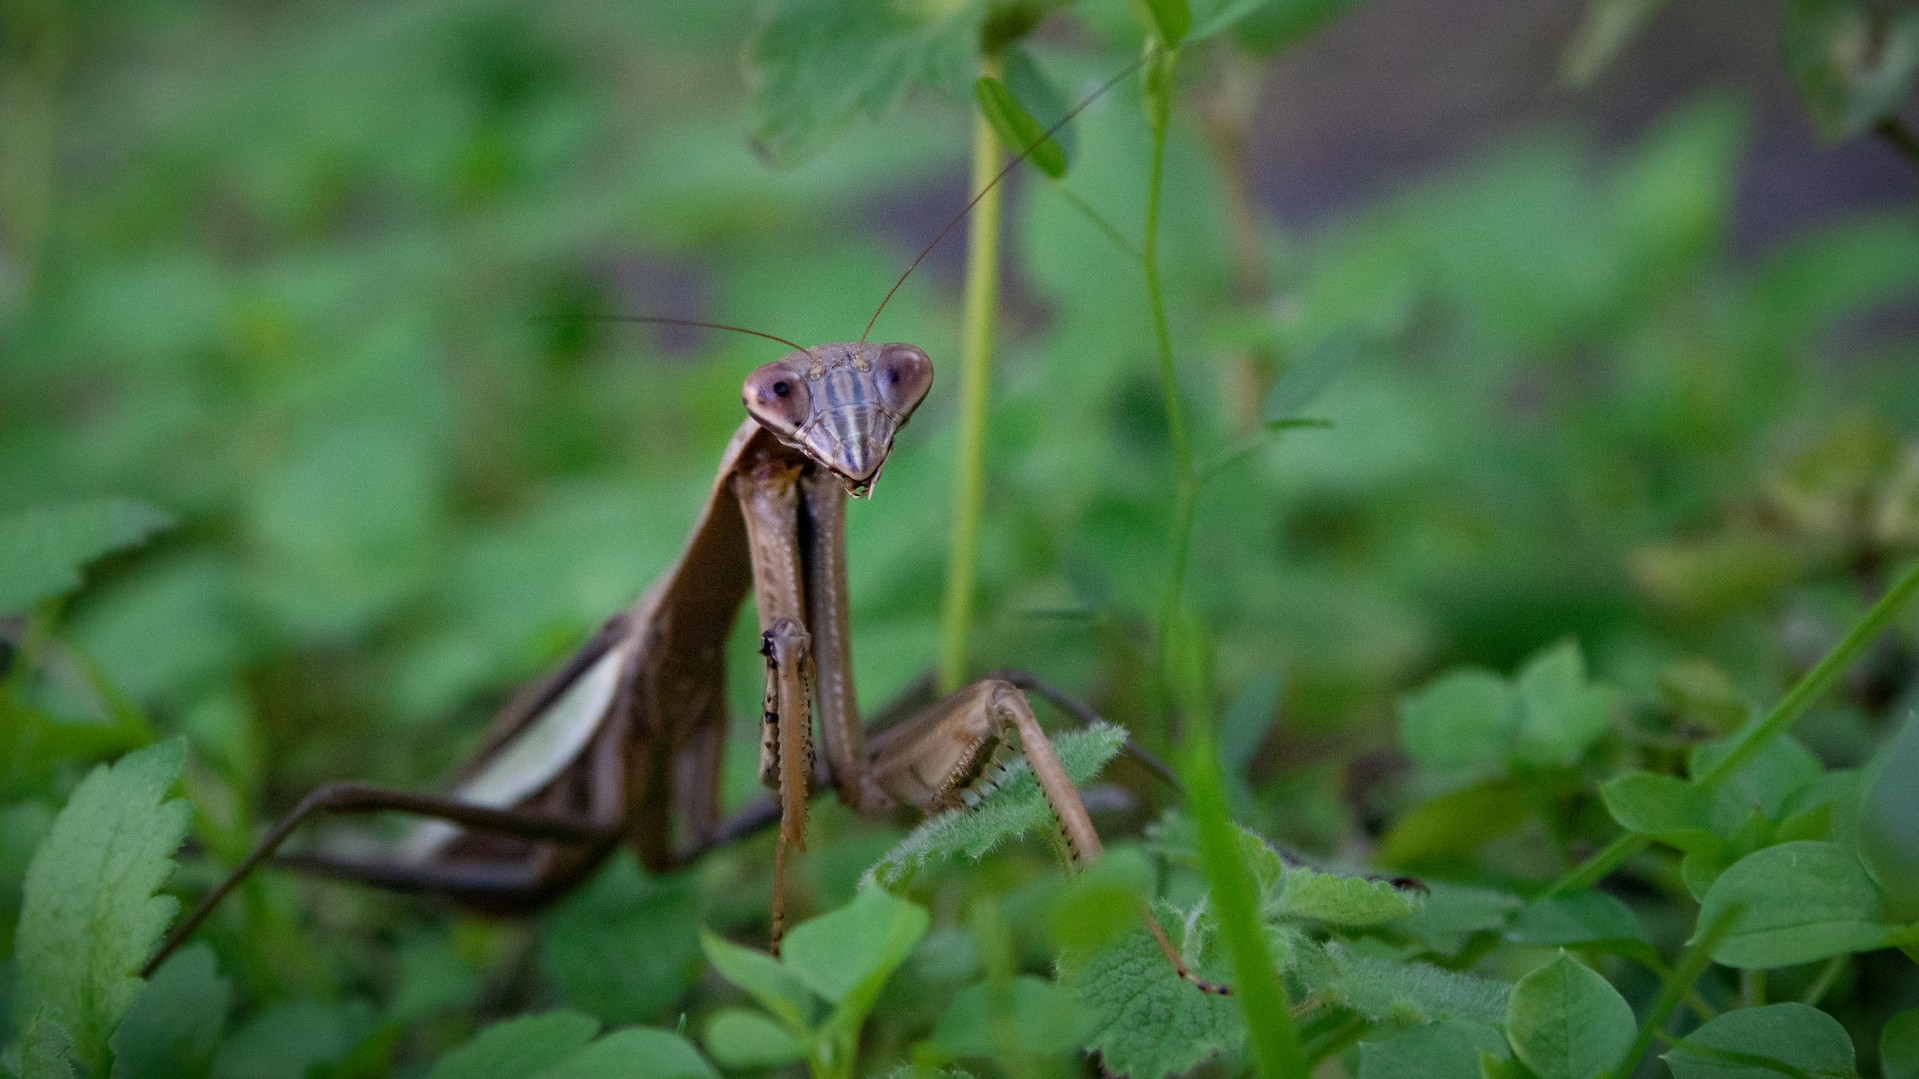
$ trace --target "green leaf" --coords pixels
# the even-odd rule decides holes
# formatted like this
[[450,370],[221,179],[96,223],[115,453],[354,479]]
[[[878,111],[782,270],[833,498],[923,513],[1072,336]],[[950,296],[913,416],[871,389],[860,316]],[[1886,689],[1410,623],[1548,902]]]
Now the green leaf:
[[186,801],[165,799],[185,764],[186,742],[175,739],[130,753],[112,766],[98,765],[77,787],[37,850],[26,876],[16,945],[20,974],[20,1001],[30,1013],[43,1005],[72,1038],[77,1057],[97,1072],[106,1060],[107,1039],[138,995],[140,982],[134,973],[147,958],[178,907],[175,898],[155,894],[173,870],[172,856],[185,834],[193,809]]
[[706,1024],[704,1041],[708,1054],[723,1067],[730,1069],[757,1069],[781,1067],[804,1060],[807,1054],[805,1046],[786,1028],[759,1012],[736,1008],[725,1008],[715,1013]]
[[88,563],[111,551],[136,545],[155,532],[172,526],[172,518],[148,505],[128,499],[96,499],[27,508],[0,515],[0,614],[21,611],[40,601],[76,589],[81,583],[80,570]]
[[715,1070],[684,1038],[670,1031],[636,1027],[612,1032],[567,1057],[561,1062],[534,1074],[533,1079],[719,1079]]
[[1891,916],[1897,921],[1919,920],[1919,798],[1913,797],[1913,777],[1919,776],[1919,712],[1913,712],[1876,756],[1868,782],[1859,797],[1856,830],[1856,845],[1860,860],[1888,900]]
[[992,1057],[1007,1052],[1038,1055],[1061,1053],[1079,1049],[1092,1034],[1093,1017],[1082,1008],[1069,991],[1054,983],[1030,976],[1022,976],[999,983],[988,981],[969,986],[957,993],[933,1031],[933,1043],[948,1055]]
[[[1038,828],[1053,826],[1053,814],[1023,756],[1007,766],[997,789],[972,807],[948,811],[925,821],[868,871],[870,877],[886,887],[900,887],[912,873],[935,860],[961,853],[977,861],[1002,843]],[[1053,743],[1066,772],[1076,786],[1087,782],[1124,747],[1127,735],[1123,728],[1101,722],[1080,730],[1061,733]]]
[[1148,28],[1160,41],[1163,46],[1169,49],[1177,47],[1185,37],[1192,24],[1192,15],[1186,0],[1137,0],[1146,11]]
[[1407,917],[1420,909],[1424,902],[1424,895],[1416,890],[1399,888],[1390,881],[1357,876],[1344,876],[1295,865],[1286,869],[1277,912],[1287,916],[1314,919],[1341,926],[1374,925]]
[[1382,1022],[1427,1022],[1454,1017],[1494,1026],[1507,1016],[1509,986],[1475,976],[1446,970],[1426,963],[1404,961],[1363,952],[1336,941],[1327,947],[1327,954],[1334,964],[1335,976],[1329,988],[1344,1004],[1371,1020]]
[[699,902],[689,876],[645,877],[632,858],[623,853],[585,887],[567,899],[542,921],[540,963],[543,973],[569,1003],[612,1025],[652,1021],[683,995],[698,975],[701,955],[698,934]]
[[310,1000],[283,1001],[269,1006],[238,1026],[220,1046],[213,1066],[213,1079],[256,1079],[261,1076],[308,1076],[327,1066],[343,1063],[377,1034],[369,1004],[357,998],[333,1003]]
[[1236,24],[1236,39],[1251,50],[1269,55],[1298,44],[1324,28],[1347,11],[1360,5],[1364,0],[1267,0],[1263,3],[1242,5],[1233,0],[1211,0],[1212,13],[1208,14],[1208,0],[1201,0],[1195,5],[1198,28],[1191,37],[1204,37],[1228,28],[1225,23]]
[[1497,675],[1481,670],[1467,669],[1452,672],[1403,700],[1400,709],[1401,736],[1407,750],[1416,760],[1436,769],[1453,772],[1503,770],[1520,718],[1520,704],[1511,686]]
[[1363,341],[1362,333],[1355,326],[1343,326],[1315,342],[1289,363],[1268,393],[1262,412],[1264,422],[1268,424],[1302,418],[1304,409],[1320,398],[1328,387],[1359,357]]
[[429,1074],[429,1079],[523,1079],[567,1060],[590,1043],[601,1026],[596,1019],[576,1012],[555,1011],[501,1021],[486,1028],[467,1043],[442,1057]]
[[1675,1079],[1776,1079],[1781,1073],[1821,1079],[1857,1079],[1854,1048],[1844,1028],[1830,1016],[1804,1004],[1786,1003],[1724,1012],[1691,1033],[1663,1056]]
[[1682,778],[1645,772],[1636,772],[1610,779],[1601,786],[1601,796],[1609,813],[1623,828],[1647,835],[1683,850],[1690,850],[1715,843],[1717,839],[1712,830],[1712,798],[1708,792]]
[[[1525,902],[1517,896],[1496,890],[1442,881],[1427,881],[1427,897],[1423,907],[1394,927],[1395,931],[1407,935],[1440,955],[1454,955],[1476,934],[1503,929]],[[1498,1016],[1503,1020],[1503,1005]]]
[[1592,1079],[1618,1063],[1634,1040],[1637,1029],[1631,1007],[1603,977],[1563,953],[1558,958],[1521,979],[1514,987],[1507,1005],[1506,1029],[1516,1057],[1544,1079]]
[[1822,134],[1829,139],[1843,139],[1862,133],[1897,110],[1919,74],[1919,12],[1908,8],[1879,9],[1856,0],[1795,0],[1788,9],[1780,41],[1787,62]]
[[809,1029],[819,1008],[818,1000],[799,977],[777,959],[763,952],[738,946],[706,932],[701,932],[701,947],[716,971],[728,981],[746,992],[795,1033]]
[[1712,925],[1733,907],[1740,908],[1712,953],[1716,962],[1743,969],[1759,969],[1803,963],[1884,946],[1892,927],[1883,923],[1884,911],[1879,892],[1855,856],[1830,842],[1796,841],[1762,849],[1736,862],[1715,880],[1701,902],[1698,926]]
[[1583,658],[1577,644],[1569,640],[1545,650],[1528,661],[1514,679],[1521,708],[1518,736],[1519,757],[1532,764],[1570,766],[1607,731],[1617,697],[1610,687],[1587,681]]
[[1644,943],[1648,940],[1633,911],[1614,896],[1591,891],[1547,896],[1528,904],[1514,921],[1506,934],[1511,942],[1529,946],[1565,946],[1598,943],[1634,942]]
[[74,1047],[71,1037],[58,1021],[52,1017],[47,1007],[41,1007],[28,1022],[22,1035],[20,1050],[21,1060],[21,1079],[73,1079],[75,1074],[72,1062]]
[[1586,86],[1639,31],[1650,17],[1660,9],[1666,0],[1589,0],[1583,19],[1561,57],[1560,74],[1563,81],[1575,87]]
[[113,1050],[115,1079],[197,1079],[208,1074],[226,1026],[231,985],[218,974],[212,949],[202,942],[186,946],[168,959],[145,985],[109,1042]]
[[797,162],[818,153],[848,125],[860,119],[879,119],[894,110],[915,87],[926,86],[961,95],[972,77],[985,5],[971,0],[953,3],[916,5],[843,2],[839,0],[776,0],[747,48],[747,72],[751,95],[749,126],[754,137],[776,161]]
[[1510,1055],[1504,1036],[1492,1025],[1464,1020],[1448,1019],[1406,1029],[1379,1040],[1361,1042],[1358,1079],[1478,1079],[1481,1073],[1480,1056],[1482,1052],[1501,1057]]
[[881,888],[869,887],[860,891],[850,904],[799,924],[786,937],[781,963],[817,995],[836,1005],[863,998],[870,1000],[926,932],[930,920],[925,910]]
[[1919,1079],[1919,1008],[1912,1008],[1892,1016],[1882,1029],[1880,1039],[1881,1066],[1884,1079]]
[[1239,1045],[1244,1032],[1238,1008],[1230,998],[1199,992],[1179,978],[1150,935],[1142,927],[1091,953],[1069,953],[1061,959],[1061,982],[1093,1018],[1094,1031],[1086,1043],[1086,1049],[1100,1052],[1105,1071],[1138,1079],[1156,1079],[1190,1071],[1216,1053]]
[[1028,161],[1055,180],[1063,178],[1069,164],[1063,149],[1047,135],[1045,129],[998,79],[985,75],[975,82],[976,97],[983,116],[993,128],[1003,147],[1013,154],[1026,153]]

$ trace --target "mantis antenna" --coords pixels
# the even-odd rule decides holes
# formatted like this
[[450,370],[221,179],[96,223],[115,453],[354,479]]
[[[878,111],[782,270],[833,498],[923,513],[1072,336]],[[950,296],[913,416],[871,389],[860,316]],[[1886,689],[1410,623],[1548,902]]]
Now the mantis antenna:
[[808,348],[783,337],[743,327],[726,324],[662,316],[632,315],[596,315],[594,320],[679,326],[727,331],[750,335],[780,343],[811,356],[815,355]]
[[887,292],[859,339],[862,345],[866,342],[881,313],[899,289],[927,256],[957,225],[967,217],[975,206],[1022,162],[1088,107],[1133,73],[1153,55],[1148,50],[1051,125],[1036,139],[1024,148],[963,206],[918,254],[906,270]]

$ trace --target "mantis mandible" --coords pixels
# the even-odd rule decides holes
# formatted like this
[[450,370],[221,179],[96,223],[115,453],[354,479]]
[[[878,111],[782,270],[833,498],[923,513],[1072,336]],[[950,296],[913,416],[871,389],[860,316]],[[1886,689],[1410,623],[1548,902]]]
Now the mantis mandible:
[[[792,350],[749,374],[741,392],[747,415],[722,454],[716,480],[681,553],[632,606],[611,617],[561,668],[508,703],[495,719],[477,755],[443,795],[423,795],[351,782],[326,783],[299,801],[169,935],[140,973],[150,975],[240,882],[315,814],[406,813],[424,820],[390,855],[369,859],[318,852],[278,856],[281,864],[392,890],[430,892],[475,911],[506,915],[536,909],[574,888],[624,840],[651,872],[671,869],[778,816],[771,935],[776,951],[785,925],[784,872],[787,850],[803,850],[808,801],[816,778],[857,814],[883,815],[904,804],[928,813],[961,808],[990,777],[997,752],[1016,734],[1077,866],[1101,854],[1100,838],[1020,685],[1002,677],[980,680],[869,736],[854,699],[845,542],[846,503],[869,492],[893,445],[932,385],[934,369],[926,353],[912,344],[855,342],[806,346],[747,329]],[[721,757],[725,743],[724,646],[750,586],[756,598],[767,674],[759,775],[778,800],[722,821],[719,802]],[[1178,974],[1206,992],[1226,991],[1194,977],[1148,912],[1145,921]],[[1137,64],[1088,98],[1006,167],[1006,172]],[[683,819],[691,844],[675,848],[672,820]],[[643,317],[634,320],[734,329],[716,324]],[[973,207],[971,202],[921,253],[921,258]],[[812,738],[815,703],[822,749],[816,762]]]

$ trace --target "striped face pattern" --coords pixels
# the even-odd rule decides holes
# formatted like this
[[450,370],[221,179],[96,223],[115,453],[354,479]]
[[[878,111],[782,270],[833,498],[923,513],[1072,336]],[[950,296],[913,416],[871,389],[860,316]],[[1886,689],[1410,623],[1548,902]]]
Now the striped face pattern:
[[750,415],[784,444],[840,476],[855,497],[865,496],[876,480],[897,433],[924,398],[932,382],[932,365],[924,352],[911,344],[835,343],[797,351],[754,371],[744,383],[743,400]]

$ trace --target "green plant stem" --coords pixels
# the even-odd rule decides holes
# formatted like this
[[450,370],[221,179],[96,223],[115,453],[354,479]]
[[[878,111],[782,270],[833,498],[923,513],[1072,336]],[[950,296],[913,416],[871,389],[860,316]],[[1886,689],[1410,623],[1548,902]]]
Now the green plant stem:
[[[986,189],[969,220],[962,340],[959,412],[959,442],[955,467],[953,522],[943,611],[939,682],[945,692],[959,688],[966,676],[984,492],[984,453],[993,339],[997,312],[999,244],[1001,225],[1001,187],[993,182],[1001,168],[1001,152],[997,136],[983,114],[975,110],[972,181],[973,190]],[[981,57],[981,75],[999,78],[1002,72],[1000,56],[989,53]]]
[[1695,995],[1694,986],[1711,961],[1711,954],[1732,924],[1736,907],[1723,913],[1685,952],[1676,968],[1662,978],[1661,990],[1648,1011],[1636,1037],[1613,1075],[1624,1077],[1631,1076],[1681,1001]]
[[[1147,202],[1140,254],[1154,333],[1161,390],[1176,473],[1175,508],[1169,538],[1170,565],[1159,621],[1161,700],[1170,701],[1169,685],[1175,624],[1180,614],[1198,484],[1176,376],[1172,341],[1158,264],[1160,218],[1167,137],[1170,122],[1172,77],[1179,53],[1168,49],[1148,61],[1147,97],[1152,143]],[[1176,711],[1166,708],[1167,735],[1177,739]]]
[[[1725,756],[1694,781],[1708,790],[1733,776],[1806,712],[1890,623],[1919,588],[1919,562],[1909,567],[1848,632],[1837,645],[1795,684],[1763,720],[1751,728]],[[1637,833],[1623,834],[1549,886],[1546,895],[1592,887],[1620,865],[1650,845],[1650,837]]]
[[1211,885],[1220,934],[1233,974],[1233,994],[1243,1011],[1257,1073],[1265,1079],[1305,1079],[1309,1070],[1279,975],[1258,918],[1256,885],[1239,853],[1235,827],[1228,815],[1212,723],[1201,699],[1206,687],[1198,686],[1199,694],[1182,693],[1192,723],[1183,773],[1187,791],[1187,806],[1197,829],[1202,867]]

